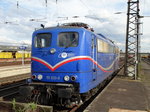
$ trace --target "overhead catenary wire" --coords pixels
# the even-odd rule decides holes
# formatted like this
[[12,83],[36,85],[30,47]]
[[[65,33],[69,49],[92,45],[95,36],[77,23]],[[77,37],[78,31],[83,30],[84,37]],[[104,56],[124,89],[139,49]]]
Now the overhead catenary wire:
[[19,1],[17,1],[17,10],[19,7]]
[[[37,11],[34,11],[28,8],[22,7],[24,6],[19,5],[19,1],[18,0],[18,5],[17,6],[18,10],[25,9],[23,10],[31,14],[33,14],[33,13],[37,15],[38,16],[43,16],[39,14],[38,15]],[[9,4],[16,6],[16,3],[15,3],[11,1],[5,0],[5,2],[7,2]],[[20,8],[21,9],[19,9],[19,8]]]
[[47,0],[45,0],[45,4],[47,8]]
[[[37,17],[41,16],[40,17],[42,16],[42,17],[47,18],[45,17],[44,16],[48,15],[47,14],[47,0],[45,0],[46,6],[45,11],[45,15],[43,16],[43,12],[42,15],[38,13],[35,13],[35,11],[29,9],[22,6],[21,6],[19,1],[16,1],[16,3],[11,1],[5,0],[4,2],[11,5],[11,9],[12,8],[14,9],[12,10],[17,10],[13,12],[15,12],[16,15],[15,17],[14,13],[6,13],[7,16],[3,17],[2,16],[1,19],[2,21],[2,17],[3,18],[3,22],[0,23],[3,24],[8,24],[17,25],[20,23],[14,23],[18,21],[16,20],[17,21],[12,21],[12,19],[10,20],[6,18],[13,16],[16,18],[16,17],[17,16],[21,16],[17,18],[21,18],[20,17],[23,19],[30,17],[30,16],[26,17],[23,16],[19,14],[19,12],[22,13],[20,10],[22,10],[24,13],[24,11],[28,13],[30,13],[30,14],[32,17],[33,13],[38,16],[35,16]],[[46,21],[41,21],[41,18],[40,20],[36,19],[34,20],[38,20],[34,22],[44,22]],[[14,5],[14,8],[13,7]],[[15,8],[16,6],[16,9]]]
[[80,1],[83,5],[86,9],[87,7],[87,9],[89,13],[89,15],[85,15],[84,17],[89,18],[94,20],[101,21],[102,18],[100,18],[96,16],[97,14],[90,8],[89,7],[85,2],[82,1],[84,0],[80,0]]
[[91,9],[81,0],[80,1],[87,9],[91,11]]
[[92,13],[92,15],[96,15],[95,11],[88,6],[83,0],[78,0],[82,3],[80,4],[84,4],[82,5],[87,9],[90,14]]

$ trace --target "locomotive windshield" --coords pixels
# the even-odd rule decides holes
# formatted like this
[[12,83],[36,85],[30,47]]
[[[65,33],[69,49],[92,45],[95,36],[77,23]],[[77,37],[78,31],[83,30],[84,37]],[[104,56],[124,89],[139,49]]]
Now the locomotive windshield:
[[51,34],[47,33],[49,34],[43,33],[45,34],[37,34],[35,38],[35,42],[34,40],[35,44],[35,47],[39,48],[50,47],[51,43]]
[[67,47],[65,48],[70,47],[76,47],[78,44],[78,39],[79,37],[77,32],[61,32],[63,33],[59,33],[58,38],[58,46],[61,47]]

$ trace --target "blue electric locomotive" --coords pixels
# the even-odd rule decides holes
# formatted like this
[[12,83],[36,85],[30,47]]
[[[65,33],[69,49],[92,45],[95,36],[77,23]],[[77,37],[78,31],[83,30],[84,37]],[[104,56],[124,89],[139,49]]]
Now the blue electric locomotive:
[[35,101],[41,104],[58,104],[64,106],[70,106],[74,104],[79,104],[83,101],[87,100],[93,91],[95,91],[98,85],[99,85],[111,75],[118,69],[118,64],[119,50],[117,46],[110,40],[100,34],[96,34],[92,31],[87,28],[89,28],[86,24],[80,23],[72,23],[72,24],[49,28],[45,28],[38,30],[33,33],[32,48],[32,66],[31,64],[32,72],[32,81],[26,89],[31,94],[32,98]]

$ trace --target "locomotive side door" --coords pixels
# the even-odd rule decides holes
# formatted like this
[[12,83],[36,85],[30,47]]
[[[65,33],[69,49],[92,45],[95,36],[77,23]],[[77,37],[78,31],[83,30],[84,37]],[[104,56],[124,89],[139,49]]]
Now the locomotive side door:
[[[92,35],[91,48],[92,51],[91,52],[92,54],[91,55],[92,59],[96,61],[97,63],[97,40],[95,35]],[[92,64],[92,69],[93,81],[95,81],[97,77],[97,65],[93,63]]]

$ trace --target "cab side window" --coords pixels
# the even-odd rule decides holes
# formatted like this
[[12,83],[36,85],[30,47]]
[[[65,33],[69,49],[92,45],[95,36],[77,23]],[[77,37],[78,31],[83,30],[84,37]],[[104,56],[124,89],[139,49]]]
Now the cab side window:
[[105,41],[98,39],[97,40],[98,50],[97,48],[98,52],[108,53],[109,51],[108,47],[109,48],[108,42],[107,44]]

